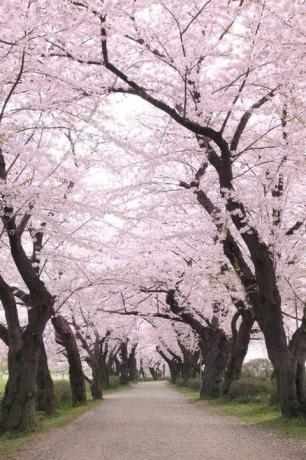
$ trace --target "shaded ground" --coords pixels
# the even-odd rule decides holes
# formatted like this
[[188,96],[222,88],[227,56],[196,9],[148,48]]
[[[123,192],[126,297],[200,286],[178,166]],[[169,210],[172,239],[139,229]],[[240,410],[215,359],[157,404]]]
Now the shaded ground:
[[206,406],[198,407],[162,382],[140,383],[132,389],[108,395],[105,402],[63,428],[47,433],[17,456],[17,460],[173,460],[306,460],[306,447],[277,437],[273,434],[264,432]]

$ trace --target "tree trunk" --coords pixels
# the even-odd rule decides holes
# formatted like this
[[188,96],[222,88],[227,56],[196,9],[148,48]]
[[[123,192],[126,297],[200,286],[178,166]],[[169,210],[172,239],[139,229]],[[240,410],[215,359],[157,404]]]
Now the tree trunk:
[[191,352],[181,345],[180,347],[182,351],[183,355],[183,361],[181,365],[181,376],[184,383],[185,384],[191,377],[192,379],[193,371],[193,363],[192,356]]
[[157,381],[159,378],[158,374],[154,368],[149,366],[149,370],[154,381]]
[[36,422],[36,381],[38,354],[38,349],[37,338],[29,334],[25,334],[21,350],[14,349],[10,346],[9,353],[9,378],[6,385],[5,392],[2,403],[0,429],[2,432],[19,431],[25,430],[34,426]]
[[140,376],[144,379],[146,378],[146,374],[144,370],[143,363],[143,361],[140,357],[140,366],[139,370]]
[[134,345],[132,348],[128,358],[128,367],[129,381],[133,381],[136,382],[138,377],[137,364],[136,355],[136,351],[137,345]]
[[176,384],[178,376],[179,376],[181,367],[181,361],[180,361],[175,357],[171,355],[172,356],[171,358],[158,346],[157,345],[156,350],[160,355],[167,363],[169,368],[170,374],[171,383]]
[[273,315],[273,327],[268,325],[272,323],[272,318],[261,327],[264,334],[268,355],[273,365],[275,373],[279,397],[280,397],[282,415],[287,418],[296,417],[298,414],[298,406],[296,388],[296,373],[294,368],[291,364],[291,355],[289,352],[282,320],[283,319],[277,315]]
[[52,323],[56,332],[56,342],[65,348],[65,350],[69,365],[69,374],[72,397],[72,401],[74,405],[86,402],[86,391],[84,375],[83,373],[81,360],[75,336],[71,328],[66,319],[63,316],[59,315],[52,318]]
[[[45,326],[51,314],[53,302],[54,300],[39,279],[36,286],[37,291],[31,293],[32,303],[32,307],[28,313],[28,324],[23,333],[20,327],[16,303],[11,289],[0,275],[0,299],[4,308],[8,329],[9,346],[8,359],[9,377],[2,402],[0,427],[0,431],[21,431],[32,428],[36,422],[36,381],[38,357],[38,350],[39,346]],[[23,252],[25,259],[25,265],[28,260]],[[30,264],[29,270],[33,269]]]
[[306,308],[305,308],[302,322],[301,326],[297,329],[293,335],[289,345],[289,349],[291,354],[291,366],[294,373],[296,377],[295,381],[296,385],[297,399],[302,407],[302,411],[305,412],[306,410],[306,373],[305,369],[306,353]]
[[171,383],[176,384],[177,382],[178,377],[180,373],[181,365],[181,363],[172,358],[168,363],[168,365],[170,373]]
[[[6,206],[2,209],[1,217],[9,242],[11,256],[21,277],[29,291],[32,306],[28,310],[28,323],[24,331],[21,331],[17,308],[14,296],[10,287],[0,275],[0,297],[5,313],[9,337],[9,376],[2,404],[0,430],[5,431],[27,430],[35,425],[36,387],[36,377],[39,345],[46,325],[52,314],[54,302],[54,298],[49,292],[33,267],[22,245],[22,235],[27,223],[22,219],[17,225],[14,208]],[[1,153],[1,178],[5,180],[5,161]]]
[[120,384],[123,385],[127,385],[129,382],[129,376],[128,357],[127,342],[122,342],[120,348],[121,361],[120,366]]
[[203,359],[205,366],[202,378],[200,394],[201,398],[207,396],[216,398],[220,396],[225,370],[228,362],[229,354],[229,345],[228,340],[223,330],[210,328],[206,330],[205,337],[201,339],[199,344],[202,352]]
[[[43,340],[42,340],[39,348],[36,381],[37,389],[36,408],[47,413],[45,414],[52,415],[56,413],[55,407],[54,388],[53,381],[49,370],[47,358]],[[9,340],[8,331],[6,327],[0,324],[0,337],[4,343],[8,346],[9,344]]]
[[105,390],[109,389],[109,370],[107,369],[105,369],[104,376],[104,385],[103,389]]
[[92,382],[90,387],[91,389],[92,396],[94,400],[101,399],[103,399],[103,395],[104,377],[100,367],[98,363],[93,365],[92,366]]
[[[234,315],[232,322],[232,339],[230,347],[230,357],[228,362],[223,385],[222,386],[222,393],[227,394],[233,381],[239,379],[241,375],[242,366],[247,353],[252,329],[255,320],[251,311],[247,309],[246,311],[238,312]],[[238,332],[237,332],[236,328],[236,322],[239,316],[242,316],[242,320]]]
[[119,360],[116,355],[116,357],[114,357],[114,368],[115,366],[114,372],[116,376],[120,376],[120,367],[121,365]]
[[193,377],[194,369],[194,352],[185,346],[183,342],[178,338],[177,340],[178,344],[183,356],[183,358],[181,362],[181,377],[184,383],[185,385],[187,381]]
[[36,374],[37,391],[37,395],[36,406],[37,410],[44,411],[48,415],[52,415],[56,413],[55,406],[54,390],[54,386],[52,378],[49,370],[47,356],[43,340],[40,341],[38,354],[37,375]]

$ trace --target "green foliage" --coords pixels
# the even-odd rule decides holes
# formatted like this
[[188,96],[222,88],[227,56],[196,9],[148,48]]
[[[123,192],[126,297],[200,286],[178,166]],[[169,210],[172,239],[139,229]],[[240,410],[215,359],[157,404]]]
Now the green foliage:
[[230,388],[229,393],[229,398],[245,402],[255,400],[262,399],[262,397],[266,397],[271,394],[273,390],[273,386],[271,382],[249,377],[245,377],[233,382]]
[[56,407],[71,405],[72,401],[71,390],[69,381],[64,380],[54,381],[54,387],[55,399]]
[[257,358],[249,361],[244,364],[242,370],[242,376],[244,377],[248,377],[260,379],[265,380],[271,380],[273,372],[273,367],[271,363],[268,359],[261,358]]

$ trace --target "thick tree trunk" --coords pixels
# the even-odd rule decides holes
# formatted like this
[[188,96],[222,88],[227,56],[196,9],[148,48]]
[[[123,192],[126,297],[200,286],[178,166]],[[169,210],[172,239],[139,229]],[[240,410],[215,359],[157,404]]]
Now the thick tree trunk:
[[193,375],[193,353],[186,347],[184,345],[182,341],[178,339],[178,344],[181,350],[183,357],[181,364],[180,371],[181,369],[181,377],[184,383],[185,384]]
[[279,397],[283,416],[287,418],[296,417],[299,412],[299,406],[297,398],[296,383],[296,373],[295,369],[292,365],[292,358],[287,341],[283,320],[281,308],[281,298],[277,287],[274,269],[273,265],[266,253],[258,254],[258,258],[254,263],[256,270],[256,276],[260,294],[258,303],[255,303],[254,310],[257,321],[265,337],[265,342],[269,358],[273,365],[275,373]]
[[0,430],[4,432],[17,431],[22,431],[34,426],[36,422],[36,380],[38,356],[38,349],[37,338],[30,335],[26,334],[23,341],[23,347],[19,350],[10,347],[9,352],[9,378],[5,389],[5,393],[2,401]]
[[104,376],[104,385],[103,389],[105,390],[109,389],[109,373],[108,369],[105,369]]
[[171,355],[172,356],[171,358],[158,346],[157,345],[156,350],[164,360],[165,360],[168,365],[170,373],[170,377],[171,383],[176,384],[177,382],[178,377],[180,373],[181,367],[181,362],[175,357]]
[[66,355],[68,360],[69,368],[69,374],[73,405],[74,404],[86,403],[86,391],[85,382],[81,360],[75,336],[71,328],[66,319],[63,316],[59,315],[52,318],[52,323],[56,333],[56,342],[65,348]]
[[[28,323],[23,333],[21,330],[16,303],[10,285],[9,287],[0,275],[0,297],[5,313],[9,338],[9,378],[2,403],[0,427],[1,431],[8,431],[25,430],[33,427],[35,423],[35,407],[37,362],[39,345],[47,322],[53,313],[54,298],[47,289],[32,265],[23,247],[21,239],[27,223],[27,214],[17,225],[14,208],[5,206],[2,210],[1,217],[9,242],[11,255],[18,271],[29,291],[31,303],[31,308],[28,309]],[[1,154],[1,177],[4,181],[6,175],[4,158]]]
[[192,358],[190,354],[184,353],[184,356],[183,361],[181,367],[181,373],[182,379],[184,383],[185,384],[188,380],[192,378],[193,372],[193,365]]
[[136,355],[136,351],[137,345],[134,345],[132,348],[128,358],[128,367],[129,381],[133,381],[136,382],[138,378],[137,364]]
[[[274,262],[271,256],[269,249],[266,245],[260,238],[255,228],[248,232],[241,232],[242,237],[248,247],[253,264],[255,268],[255,278],[248,268],[242,267],[245,263],[240,254],[239,258],[240,262],[238,274],[244,286],[249,303],[252,305],[256,319],[264,335],[268,355],[274,367],[283,416],[289,418],[298,416],[299,411],[296,388],[296,375],[294,370],[291,365],[291,354],[287,342],[286,334],[283,323],[281,304],[281,300],[275,271]],[[227,210],[232,213],[232,219],[238,230],[244,230],[245,222],[241,215],[245,216],[245,211],[242,204],[230,199],[227,204]],[[240,210],[241,214],[233,213],[234,210]]]
[[143,360],[141,358],[140,361],[140,365],[139,372],[141,377],[145,379],[146,378],[146,374],[144,370],[143,364]]
[[[239,379],[241,375],[242,366],[247,353],[251,335],[252,328],[254,324],[254,318],[252,313],[249,309],[240,313],[238,312],[234,316],[232,322],[232,339],[230,347],[230,357],[228,362],[224,380],[222,387],[222,393],[227,394],[233,381]],[[241,324],[237,333],[236,326],[236,322],[240,314],[242,317]]]
[[[22,431],[31,428],[35,425],[36,421],[35,411],[36,407],[36,381],[38,357],[38,350],[44,329],[52,311],[53,299],[45,289],[39,279],[36,286],[37,290],[32,295],[32,307],[29,311],[28,316],[28,325],[22,333],[18,318],[18,314],[15,300],[11,289],[0,275],[0,299],[4,308],[8,327],[9,349],[8,357],[9,377],[2,402],[0,429],[2,431]],[[28,258],[24,259],[28,262]]]
[[306,355],[306,310],[305,308],[303,318],[301,326],[297,329],[293,335],[289,345],[289,349],[291,354],[291,365],[293,372],[296,376],[295,381],[296,385],[297,399],[302,408],[302,410],[305,414],[306,410],[306,373],[305,369]]
[[48,365],[48,361],[43,340],[40,341],[38,356],[38,360],[36,380],[37,386],[37,393],[36,408],[41,411],[44,411],[46,414],[51,415],[55,414],[56,410],[55,409],[54,386],[53,382]]
[[199,343],[205,368],[202,376],[201,389],[200,393],[201,397],[207,396],[218,397],[221,393],[221,387],[223,380],[225,371],[229,357],[229,342],[223,330],[218,327],[218,321],[215,316],[209,326],[203,326],[190,312],[186,312],[184,307],[180,307],[175,297],[176,291],[174,290],[169,290],[166,297],[166,301],[172,312],[179,315],[183,320],[185,322],[191,326],[193,330],[197,333],[200,339]]
[[149,366],[149,370],[154,381],[157,381],[159,379],[159,375],[158,374],[154,368]]
[[128,357],[127,342],[122,342],[121,346],[120,347],[120,355],[121,359],[120,368],[120,384],[123,385],[127,385],[129,382],[129,376]]
[[264,334],[267,351],[274,368],[279,396],[281,404],[282,415],[287,418],[296,417],[298,414],[298,405],[296,387],[296,373],[294,368],[291,363],[292,358],[287,343],[281,315],[276,311],[274,315],[267,311],[265,321],[260,324],[262,330]]
[[170,373],[171,383],[176,384],[177,382],[178,377],[180,373],[181,365],[181,363],[172,358],[168,363],[168,365]]
[[116,376],[120,376],[120,366],[121,368],[120,362],[117,356],[115,357],[114,358],[114,372]]
[[205,337],[201,339],[199,344],[202,352],[203,359],[205,366],[202,378],[200,394],[202,399],[206,396],[213,397],[219,397],[221,393],[221,388],[223,381],[225,372],[229,357],[229,342],[223,330],[219,329],[211,329],[206,329]]
[[92,366],[92,381],[91,386],[90,386],[93,399],[97,400],[98,399],[103,399],[104,376],[99,365],[100,364],[97,364]]
[[[43,339],[39,347],[36,379],[37,389],[36,408],[47,413],[45,414],[51,415],[56,413],[55,406],[54,389],[53,380],[52,380],[48,365],[47,357],[43,341]],[[9,345],[9,341],[8,332],[6,327],[0,324],[0,337],[7,346]]]

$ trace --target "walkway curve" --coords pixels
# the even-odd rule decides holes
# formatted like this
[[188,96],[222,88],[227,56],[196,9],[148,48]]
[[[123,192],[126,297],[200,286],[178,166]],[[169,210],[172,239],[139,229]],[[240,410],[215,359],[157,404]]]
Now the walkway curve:
[[220,460],[306,460],[306,448],[302,446],[257,429],[253,426],[235,419],[207,406],[197,406],[189,401],[182,395],[161,382],[138,383],[134,388],[109,395],[103,403],[64,427],[46,433],[17,456],[14,460]]

